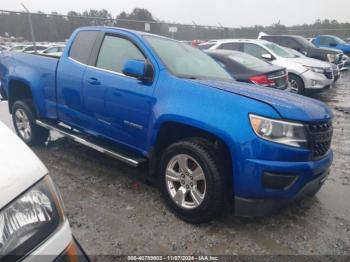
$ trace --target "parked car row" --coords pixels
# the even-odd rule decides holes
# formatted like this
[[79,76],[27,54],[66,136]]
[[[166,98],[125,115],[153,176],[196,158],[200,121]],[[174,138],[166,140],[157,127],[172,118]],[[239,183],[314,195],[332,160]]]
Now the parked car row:
[[55,43],[46,43],[42,44],[36,44],[35,46],[32,44],[14,44],[10,46],[0,46],[0,53],[1,51],[22,52],[29,53],[33,53],[37,52],[39,54],[54,56],[58,57],[61,56],[64,49],[65,44]]
[[203,44],[201,45],[207,45],[208,50],[233,50],[243,52],[260,59],[264,60],[269,64],[282,67],[287,69],[290,86],[290,90],[299,94],[305,94],[312,92],[323,90],[333,84],[338,79],[333,75],[338,75],[339,71],[335,65],[335,67],[330,63],[306,57],[306,56],[296,54],[295,52],[287,49],[272,42],[264,40],[240,39],[227,39],[225,40],[218,40]]

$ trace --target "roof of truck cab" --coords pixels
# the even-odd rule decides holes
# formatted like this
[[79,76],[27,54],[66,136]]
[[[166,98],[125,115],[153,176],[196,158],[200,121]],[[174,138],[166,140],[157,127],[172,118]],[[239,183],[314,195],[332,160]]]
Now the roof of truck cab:
[[319,35],[317,37],[316,35],[316,39],[318,37],[338,37],[334,35]]
[[[99,30],[103,31],[112,30],[128,32],[141,37],[144,36],[151,36],[165,38],[170,39],[170,38],[159,35],[149,33],[141,31],[134,30],[123,28],[118,27],[102,26],[95,26],[91,27],[82,27],[77,30]],[[173,40],[172,38],[171,40]]]

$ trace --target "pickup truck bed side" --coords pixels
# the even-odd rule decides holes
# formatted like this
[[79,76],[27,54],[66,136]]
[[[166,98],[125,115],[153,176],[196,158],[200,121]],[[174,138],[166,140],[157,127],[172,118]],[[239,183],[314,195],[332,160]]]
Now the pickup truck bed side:
[[2,63],[6,63],[7,60],[15,61],[16,65],[10,68],[7,76],[3,79],[4,85],[8,87],[7,91],[7,95],[10,99],[9,104],[10,111],[14,101],[23,91],[23,86],[28,87],[37,108],[37,111],[40,117],[49,118],[57,118],[56,103],[56,72],[59,60],[54,58],[23,53],[7,53],[2,58]]

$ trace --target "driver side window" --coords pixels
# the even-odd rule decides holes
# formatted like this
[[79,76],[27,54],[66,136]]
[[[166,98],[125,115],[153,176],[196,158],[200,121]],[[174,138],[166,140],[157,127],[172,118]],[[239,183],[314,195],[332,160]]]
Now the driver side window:
[[257,45],[248,43],[245,43],[243,47],[243,51],[260,59],[262,58],[262,55],[267,54],[269,54],[265,49]]
[[132,59],[146,61],[145,57],[137,47],[130,41],[124,38],[115,36],[106,35],[101,46],[96,65],[96,67],[119,73],[122,73],[123,66],[127,60]]

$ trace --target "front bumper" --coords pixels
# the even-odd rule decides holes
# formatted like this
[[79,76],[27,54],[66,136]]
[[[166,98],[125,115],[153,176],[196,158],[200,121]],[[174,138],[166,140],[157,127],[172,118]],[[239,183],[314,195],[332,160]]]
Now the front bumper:
[[70,261],[81,262],[89,262],[91,261],[80,245],[78,241],[73,237],[73,239],[69,246],[66,248],[64,252],[57,257],[54,261],[55,262],[66,262]]
[[72,234],[69,224],[67,220],[65,220],[64,224],[52,235],[33,252],[31,254],[24,258],[24,262],[37,262],[56,261],[60,262],[67,261],[72,261],[83,262],[90,261],[88,257],[83,250]]
[[301,76],[304,82],[305,88],[308,91],[321,91],[326,88],[332,85],[334,81],[334,77],[330,79],[325,76],[324,74],[312,72],[313,71],[309,70],[301,74]]
[[234,199],[234,207],[235,215],[243,217],[250,217],[263,216],[277,211],[283,207],[288,205],[310,195],[311,196],[319,190],[322,186],[324,182],[327,178],[329,174],[329,170],[326,170],[317,177],[305,184],[297,194],[291,198],[285,199],[253,199],[237,197],[237,195]]

